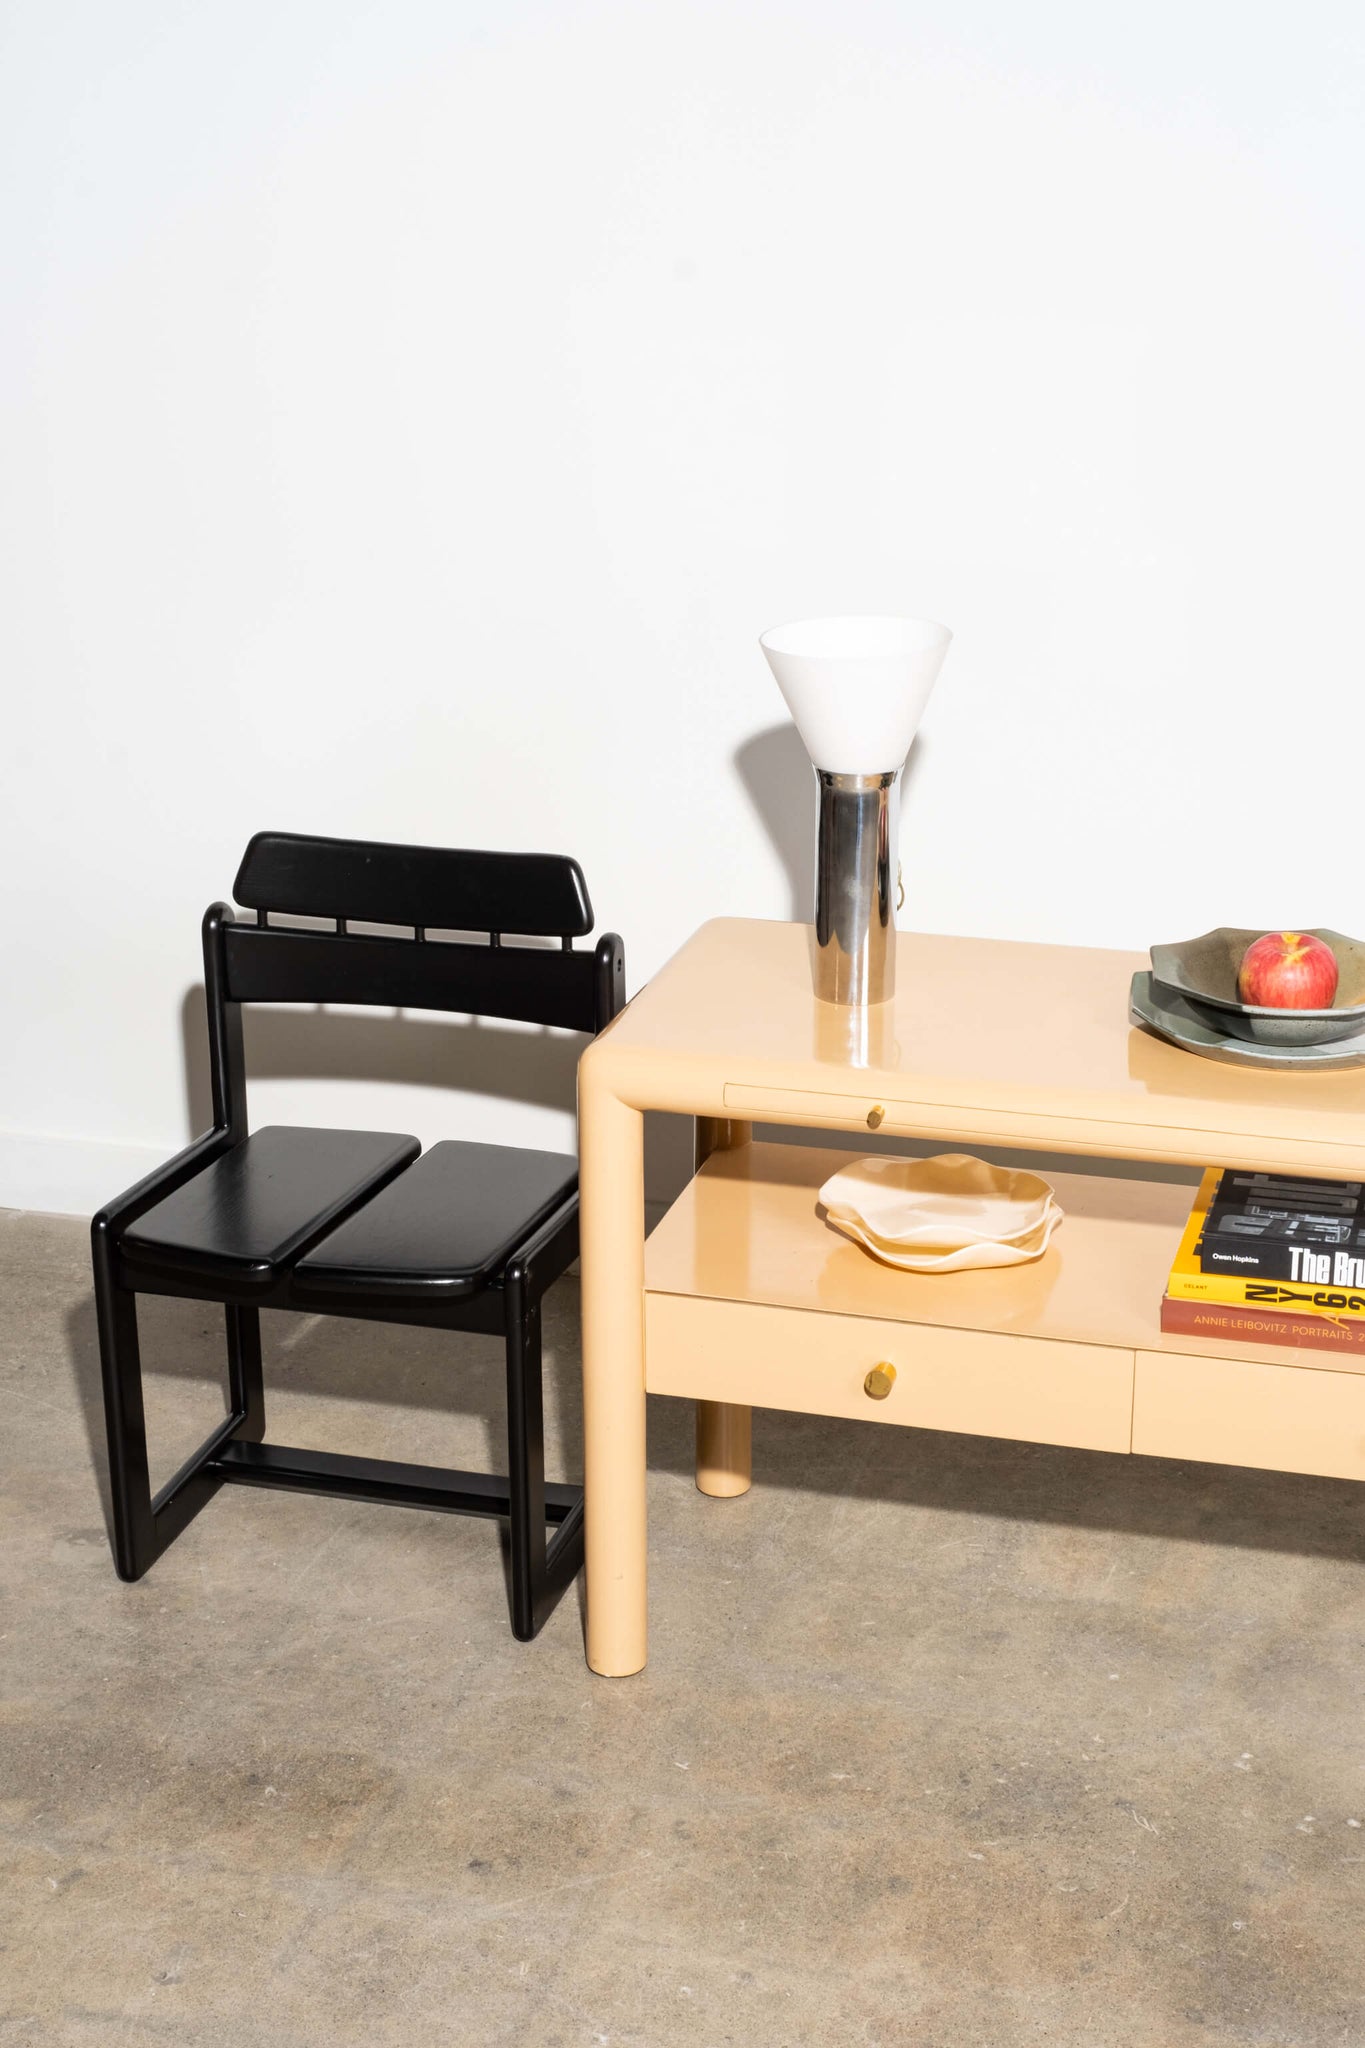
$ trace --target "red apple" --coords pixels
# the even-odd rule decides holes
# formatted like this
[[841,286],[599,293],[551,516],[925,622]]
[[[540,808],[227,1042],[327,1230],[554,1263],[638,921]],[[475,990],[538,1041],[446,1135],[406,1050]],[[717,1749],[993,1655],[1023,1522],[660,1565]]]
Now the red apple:
[[1332,949],[1322,940],[1302,932],[1268,933],[1255,941],[1244,954],[1238,974],[1238,993],[1241,1001],[1255,1006],[1282,1009],[1326,1009],[1332,1007],[1338,984],[1338,965]]

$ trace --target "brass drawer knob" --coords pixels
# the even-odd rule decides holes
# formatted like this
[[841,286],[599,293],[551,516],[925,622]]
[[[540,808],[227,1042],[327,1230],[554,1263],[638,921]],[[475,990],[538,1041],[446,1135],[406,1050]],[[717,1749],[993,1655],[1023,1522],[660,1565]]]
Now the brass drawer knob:
[[887,1398],[891,1391],[897,1376],[896,1368],[892,1363],[881,1362],[866,1375],[863,1383],[865,1392],[870,1399],[883,1400]]
[[884,1106],[875,1105],[867,1113],[866,1121],[869,1128],[875,1130],[882,1124],[885,1114]]

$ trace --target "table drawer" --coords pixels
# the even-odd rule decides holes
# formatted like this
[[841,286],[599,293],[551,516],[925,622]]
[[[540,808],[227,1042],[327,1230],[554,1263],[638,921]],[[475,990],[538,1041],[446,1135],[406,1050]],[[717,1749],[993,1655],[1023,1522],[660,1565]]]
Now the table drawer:
[[1132,1450],[1137,1453],[1365,1480],[1365,1374],[1186,1354],[1138,1352],[1136,1360]]
[[[781,1308],[698,1296],[646,1293],[646,1385],[651,1392],[1126,1453],[1130,1446],[1133,1358],[1131,1350]],[[896,1366],[896,1379],[886,1399],[871,1399],[863,1387],[867,1373],[884,1360]]]
[[883,1125],[914,1127],[916,1106],[863,1094],[797,1090],[731,1082],[724,1087],[725,1108],[751,1118],[770,1116],[779,1121],[807,1122],[830,1128],[879,1128]]

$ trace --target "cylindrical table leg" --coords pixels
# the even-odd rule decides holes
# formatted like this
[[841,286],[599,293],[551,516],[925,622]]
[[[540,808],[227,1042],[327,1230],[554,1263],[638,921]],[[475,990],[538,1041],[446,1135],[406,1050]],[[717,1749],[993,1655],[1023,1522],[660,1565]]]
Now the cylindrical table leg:
[[585,1453],[585,1555],[587,1590],[587,1659],[593,1671],[606,1676],[627,1676],[643,1668],[647,1656],[646,1515],[646,1409],[643,1348],[643,1115],[619,1101],[593,1077],[594,1049],[589,1048],[580,1066],[580,1205]]
[[698,1489],[711,1497],[722,1498],[734,1497],[749,1490],[751,1483],[751,1410],[748,1406],[699,1400],[696,1404],[696,1452],[695,1475]]
[[[733,1498],[750,1489],[752,1473],[751,1438],[752,1409],[746,1405],[698,1400],[696,1407],[695,1477],[698,1489],[712,1498]],[[699,1116],[695,1125],[695,1161],[698,1168],[713,1151],[731,1149],[750,1142],[753,1127],[747,1122]]]

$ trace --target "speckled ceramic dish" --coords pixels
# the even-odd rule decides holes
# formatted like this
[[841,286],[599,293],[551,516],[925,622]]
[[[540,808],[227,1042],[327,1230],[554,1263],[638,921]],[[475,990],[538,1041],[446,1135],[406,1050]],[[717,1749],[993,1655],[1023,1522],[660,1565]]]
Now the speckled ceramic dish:
[[1150,971],[1141,970],[1133,975],[1130,993],[1130,1020],[1185,1050],[1220,1062],[1265,1070],[1330,1071],[1365,1066],[1365,1031],[1358,1028],[1354,1036],[1325,1043],[1293,1046],[1258,1044],[1224,1030],[1228,1012],[1203,1007],[1161,985]]
[[1255,929],[1221,928],[1185,942],[1151,947],[1152,975],[1165,990],[1199,1006],[1207,1015],[1211,1029],[1266,1046],[1303,1047],[1351,1038],[1365,1030],[1365,943],[1325,928],[1311,933],[1331,947],[1338,965],[1339,983],[1333,1006],[1325,1009],[1285,1009],[1245,1004],[1237,994],[1238,971],[1248,947],[1263,934]]

